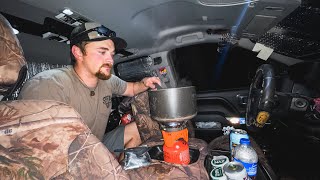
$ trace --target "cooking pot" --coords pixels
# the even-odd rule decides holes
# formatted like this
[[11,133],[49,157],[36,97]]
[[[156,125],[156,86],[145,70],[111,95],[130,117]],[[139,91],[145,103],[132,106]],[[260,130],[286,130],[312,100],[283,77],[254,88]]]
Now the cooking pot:
[[186,87],[171,88],[152,90],[148,91],[149,98],[150,112],[152,118],[160,122],[178,122],[185,121],[192,118],[197,114],[196,95],[196,91],[194,86],[188,86]]

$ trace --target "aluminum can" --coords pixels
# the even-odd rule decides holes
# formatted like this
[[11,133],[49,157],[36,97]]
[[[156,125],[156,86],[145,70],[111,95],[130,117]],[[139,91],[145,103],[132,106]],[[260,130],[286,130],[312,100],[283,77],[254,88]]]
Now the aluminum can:
[[216,168],[221,167],[221,168],[226,164],[229,162],[229,158],[228,157],[223,155],[218,155],[220,156],[213,156],[211,162],[212,167],[213,165],[213,169]]
[[223,170],[228,180],[247,180],[249,179],[247,174],[246,170],[242,164],[238,162],[233,161],[228,163],[223,166]]
[[210,176],[211,180],[227,180],[227,178],[223,171],[223,167],[215,167],[217,168],[213,168],[210,173]]
[[233,160],[234,150],[235,147],[239,144],[240,144],[240,139],[243,138],[249,139],[249,137],[246,131],[241,129],[233,129],[232,131],[231,129],[230,138],[230,146],[231,160]]

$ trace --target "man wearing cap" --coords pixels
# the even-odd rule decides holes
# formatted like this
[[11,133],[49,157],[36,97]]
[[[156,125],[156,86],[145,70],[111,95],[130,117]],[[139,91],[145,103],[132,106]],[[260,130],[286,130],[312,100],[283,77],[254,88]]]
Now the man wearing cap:
[[75,28],[72,32],[70,38],[70,42],[72,66],[44,71],[29,79],[24,85],[19,95],[18,99],[41,99],[61,101],[71,105],[78,111],[94,135],[100,139],[107,147],[112,152],[116,149],[128,148],[138,146],[141,142],[138,130],[135,121],[125,126],[120,126],[105,135],[105,132],[111,108],[111,102],[112,94],[127,96],[133,96],[150,88],[154,89],[156,83],[160,85],[160,81],[158,77],[148,77],[143,79],[139,82],[126,82],[111,74],[111,70],[114,62],[113,57],[116,51],[126,48],[126,41],[116,36],[115,32],[97,23],[92,22],[85,23]]

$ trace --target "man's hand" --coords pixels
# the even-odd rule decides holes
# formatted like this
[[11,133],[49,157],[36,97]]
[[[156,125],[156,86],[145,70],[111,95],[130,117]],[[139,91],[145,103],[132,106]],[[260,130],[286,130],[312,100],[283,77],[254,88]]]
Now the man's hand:
[[154,89],[156,88],[156,84],[158,84],[161,88],[161,82],[159,77],[145,77],[147,78],[143,78],[141,81],[145,87],[149,88]]
[[133,82],[128,82],[127,88],[124,94],[122,95],[126,96],[130,96],[131,97],[147,90],[150,88],[154,90],[155,90],[157,86],[155,85],[158,84],[161,88],[161,82],[159,78],[157,77],[145,77],[147,78],[143,78],[140,82],[131,83]]

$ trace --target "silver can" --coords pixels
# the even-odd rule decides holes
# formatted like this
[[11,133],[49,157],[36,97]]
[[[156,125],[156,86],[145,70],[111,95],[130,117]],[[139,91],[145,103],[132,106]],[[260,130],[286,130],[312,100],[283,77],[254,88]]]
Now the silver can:
[[232,131],[231,129],[230,138],[230,146],[231,160],[233,160],[234,150],[235,147],[239,144],[240,144],[240,139],[243,138],[249,139],[249,137],[247,133],[247,131],[240,129],[233,129]]
[[247,174],[246,170],[242,164],[238,162],[233,161],[228,163],[223,166],[223,171],[228,180],[239,180],[239,179],[243,180],[247,180],[249,179]]
[[222,167],[221,168],[226,164],[229,162],[229,158],[228,157],[223,155],[218,155],[220,156],[213,156],[211,162],[212,167],[213,165],[213,169],[218,167]]

